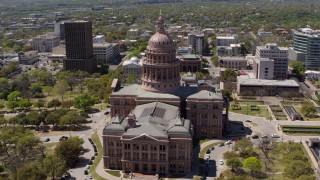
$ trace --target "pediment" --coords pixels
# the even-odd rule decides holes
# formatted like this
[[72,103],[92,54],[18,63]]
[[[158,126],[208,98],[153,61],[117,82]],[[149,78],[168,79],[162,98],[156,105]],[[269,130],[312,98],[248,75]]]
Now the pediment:
[[131,140],[142,141],[157,141],[159,140],[155,138],[150,136],[147,134],[144,134],[137,136],[131,139]]

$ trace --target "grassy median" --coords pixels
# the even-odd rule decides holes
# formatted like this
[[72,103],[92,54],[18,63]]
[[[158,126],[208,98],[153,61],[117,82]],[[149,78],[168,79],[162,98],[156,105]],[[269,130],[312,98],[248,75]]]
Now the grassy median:
[[98,165],[102,158],[102,153],[103,151],[101,143],[97,133],[96,131],[95,133],[91,135],[91,138],[96,145],[98,150],[98,155],[91,166],[89,171],[92,177],[96,180],[106,180],[106,179],[100,176],[96,171],[96,169]]

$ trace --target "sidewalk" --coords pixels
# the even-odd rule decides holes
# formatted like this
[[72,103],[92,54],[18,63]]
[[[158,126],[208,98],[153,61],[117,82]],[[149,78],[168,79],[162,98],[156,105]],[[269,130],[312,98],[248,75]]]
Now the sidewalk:
[[313,154],[308,146],[305,141],[303,141],[303,145],[307,152],[309,157],[310,157],[311,160],[313,165],[313,168],[317,168],[318,167],[318,163]]

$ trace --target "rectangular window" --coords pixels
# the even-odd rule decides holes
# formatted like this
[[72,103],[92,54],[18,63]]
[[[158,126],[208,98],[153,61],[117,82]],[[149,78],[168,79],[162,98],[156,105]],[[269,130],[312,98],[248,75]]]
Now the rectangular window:
[[160,149],[159,147],[160,151],[165,151],[166,149],[165,145],[160,145]]

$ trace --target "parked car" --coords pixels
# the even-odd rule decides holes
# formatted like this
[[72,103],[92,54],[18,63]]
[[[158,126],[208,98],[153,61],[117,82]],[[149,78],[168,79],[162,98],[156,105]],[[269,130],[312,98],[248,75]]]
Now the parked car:
[[67,136],[63,136],[59,138],[59,141],[62,141],[68,139],[68,137]]
[[248,119],[249,120],[244,121],[247,122],[252,122],[252,121]]
[[86,165],[85,169],[87,170],[90,169],[90,165]]
[[92,155],[91,160],[94,160],[95,158],[95,156],[93,156]]
[[207,149],[206,154],[210,154],[211,153],[210,149]]
[[49,142],[50,140],[50,138],[47,138],[42,141],[44,142]]
[[222,143],[218,146],[220,147],[224,146],[224,143]]
[[238,137],[234,137],[233,139],[232,137],[232,141],[236,142],[240,140],[242,138]]
[[229,140],[224,144],[230,145],[228,144],[232,144],[232,141],[230,140]]
[[93,161],[91,159],[88,163],[88,165],[92,165],[93,163]]
[[262,135],[261,138],[267,138],[269,136],[266,135]]
[[212,147],[211,150],[212,151],[216,148],[214,147]]
[[276,134],[272,134],[272,136],[270,137],[275,138],[280,138],[280,136]]
[[95,151],[94,156],[97,156],[99,154],[96,152]]
[[258,139],[260,137],[258,135],[254,135],[250,138],[254,139]]
[[223,159],[222,161],[221,159],[219,162],[220,165],[223,165],[224,163]]
[[211,155],[207,154],[205,156],[205,160],[209,160],[210,156]]
[[89,174],[88,170],[84,170],[84,175],[88,175]]

